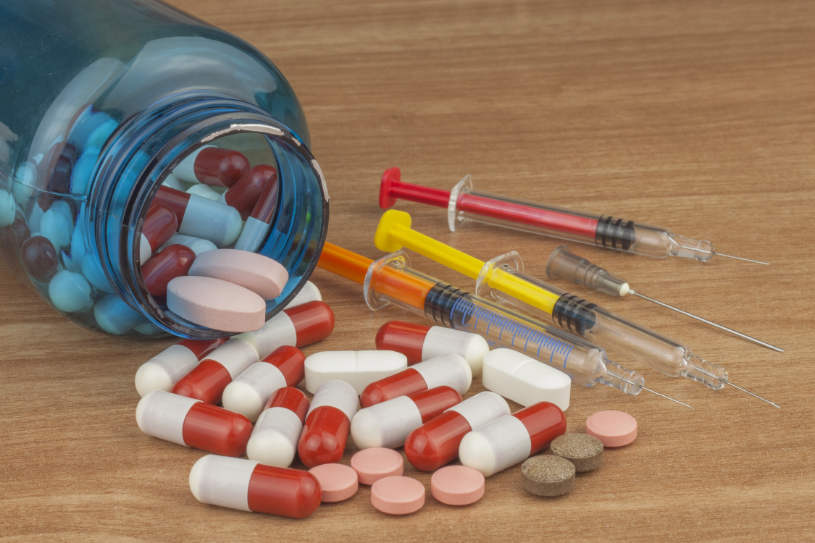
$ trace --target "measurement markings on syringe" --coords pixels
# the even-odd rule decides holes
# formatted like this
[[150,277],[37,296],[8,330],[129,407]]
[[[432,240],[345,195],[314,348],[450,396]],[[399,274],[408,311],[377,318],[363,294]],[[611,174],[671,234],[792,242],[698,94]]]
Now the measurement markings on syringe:
[[[563,368],[565,369],[573,346],[557,338],[525,326],[499,314],[483,309],[466,299],[460,298],[453,305],[451,315],[459,315],[460,322],[476,332],[480,332],[489,338],[492,327],[496,328],[496,339],[520,348],[524,352],[528,352],[531,348],[535,350],[536,357],[541,360],[542,354],[549,353],[549,364],[554,363],[555,355],[561,355],[563,359]],[[484,327],[483,331],[479,330],[482,325]]]

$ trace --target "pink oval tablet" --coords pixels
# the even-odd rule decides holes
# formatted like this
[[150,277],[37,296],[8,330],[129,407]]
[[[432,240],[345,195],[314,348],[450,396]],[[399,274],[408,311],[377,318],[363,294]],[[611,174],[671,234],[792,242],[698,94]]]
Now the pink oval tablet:
[[355,495],[358,489],[358,479],[357,472],[349,466],[343,464],[333,463],[328,463],[313,467],[309,471],[319,482],[321,490],[321,501],[327,503],[331,503],[343,501]]
[[242,286],[256,293],[267,300],[272,299],[279,295],[288,280],[288,272],[282,265],[272,259],[260,254],[234,249],[218,249],[199,254],[189,270],[188,275],[210,277],[225,280]]
[[605,447],[619,447],[627,445],[633,442],[637,436],[637,423],[635,418],[627,413],[615,410],[598,411],[591,415],[586,421],[586,433],[595,436],[602,442]]
[[485,490],[485,478],[482,473],[475,469],[466,466],[456,465],[450,465],[442,468],[434,472],[431,478],[431,495],[440,502],[448,505],[461,506],[473,504],[483,497]]
[[401,475],[404,473],[404,461],[402,456],[397,450],[386,448],[374,447],[361,450],[354,454],[350,459],[351,466],[358,474],[360,483],[367,485],[371,485],[378,480],[388,476]]
[[168,309],[185,319],[199,325],[225,332],[244,332],[257,330],[265,324],[266,302],[254,292],[236,284],[224,280],[206,277],[182,276],[172,279],[167,285],[167,305]]
[[425,502],[425,488],[418,480],[403,476],[390,476],[378,480],[371,487],[371,502],[374,508],[384,513],[394,515],[404,515],[413,513],[421,509]]

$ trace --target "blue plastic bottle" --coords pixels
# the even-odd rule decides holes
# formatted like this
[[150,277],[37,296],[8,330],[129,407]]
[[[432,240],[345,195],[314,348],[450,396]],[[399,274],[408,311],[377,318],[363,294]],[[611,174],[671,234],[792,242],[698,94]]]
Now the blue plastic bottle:
[[[275,165],[279,173],[280,195],[269,235],[257,251],[285,265],[291,278],[281,295],[267,304],[267,318],[281,309],[297,292],[315,267],[328,225],[328,198],[323,175],[308,149],[309,139],[303,112],[288,82],[269,60],[242,40],[154,0],[4,0],[0,5],[0,241],[42,295],[59,310],[83,324],[117,334],[167,332],[190,338],[212,338],[226,333],[191,324],[168,310],[163,300],[148,295],[141,280],[138,243],[145,214],[156,190],[183,158],[205,144],[237,146],[254,162]],[[39,253],[32,263],[28,239],[38,235],[50,241],[55,253]]]

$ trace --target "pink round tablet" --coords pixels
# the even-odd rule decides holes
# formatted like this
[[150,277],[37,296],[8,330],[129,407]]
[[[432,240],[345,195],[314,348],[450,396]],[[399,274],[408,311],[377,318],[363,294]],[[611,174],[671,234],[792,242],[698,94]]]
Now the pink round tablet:
[[627,413],[615,410],[598,411],[591,415],[586,421],[586,433],[595,436],[602,442],[605,447],[621,447],[631,443],[637,438],[637,423],[635,418]]
[[452,465],[441,468],[434,472],[431,478],[431,495],[440,502],[448,505],[461,506],[473,504],[483,497],[485,490],[485,477],[480,471],[466,466]]
[[266,302],[255,293],[243,287],[224,280],[206,277],[181,276],[173,279],[167,284],[167,305],[168,309],[185,319],[199,325],[225,332],[245,332],[260,329],[265,323]]
[[418,511],[425,504],[425,488],[418,480],[403,476],[391,476],[377,480],[371,487],[371,502],[374,508],[384,513],[394,515],[406,515]]
[[404,473],[404,461],[401,453],[393,449],[375,447],[361,450],[354,454],[351,458],[350,462],[351,466],[358,474],[360,483],[370,485],[378,480],[388,476],[401,475]]
[[276,261],[263,255],[251,252],[234,249],[218,249],[199,254],[188,271],[188,275],[210,277],[225,280],[242,286],[256,293],[263,298],[267,300],[277,297],[285,286],[288,279],[288,271]]
[[358,489],[358,479],[357,472],[349,466],[337,463],[328,463],[313,467],[309,471],[319,482],[321,490],[321,501],[327,503],[331,503],[343,501],[355,495]]

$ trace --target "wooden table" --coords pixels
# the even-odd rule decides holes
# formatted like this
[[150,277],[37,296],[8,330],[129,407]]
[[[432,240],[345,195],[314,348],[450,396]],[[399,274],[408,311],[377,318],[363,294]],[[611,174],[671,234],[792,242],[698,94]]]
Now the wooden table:
[[[145,437],[135,426],[133,374],[141,363],[169,343],[110,337],[75,326],[3,272],[0,281],[0,337],[5,353],[0,360],[0,534],[13,540],[340,541],[495,539],[506,541],[579,540],[799,540],[814,538],[815,490],[810,372],[812,368],[815,169],[815,6],[810,2],[727,2],[453,2],[271,2],[264,0],[176,0],[171,3],[248,40],[272,58],[293,84],[308,115],[315,153],[329,181],[332,212],[328,240],[376,257],[371,235],[380,215],[376,196],[383,169],[398,164],[406,180],[447,189],[468,172],[481,191],[635,219],[714,241],[723,251],[769,260],[767,267],[717,259],[705,265],[682,260],[658,261],[574,246],[574,250],[619,273],[647,293],[783,346],[787,352],[776,354],[639,301],[611,299],[572,288],[631,319],[685,343],[705,358],[728,366],[732,380],[782,404],[779,411],[732,389],[714,392],[691,382],[663,377],[627,357],[614,355],[619,362],[645,371],[649,386],[692,403],[693,411],[646,393],[633,399],[608,388],[574,388],[568,416],[570,430],[581,430],[588,415],[599,409],[622,409],[638,417],[641,435],[631,447],[607,451],[602,469],[580,477],[571,496],[538,500],[522,491],[518,467],[489,478],[486,496],[475,506],[457,510],[430,500],[420,513],[406,518],[388,518],[371,509],[367,487],[348,503],[324,506],[308,520],[296,521],[225,510],[196,503],[187,486],[188,469],[201,453]],[[473,226],[449,234],[442,209],[404,203],[419,229],[485,259],[513,248],[520,251],[532,272],[539,274],[557,241]],[[385,320],[412,318],[398,309],[372,314],[362,303],[360,287],[319,270],[313,277],[338,316],[333,336],[308,350],[373,348],[375,331]],[[414,265],[467,288],[469,282],[417,257]],[[428,486],[430,475],[408,471]]]

